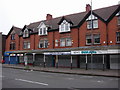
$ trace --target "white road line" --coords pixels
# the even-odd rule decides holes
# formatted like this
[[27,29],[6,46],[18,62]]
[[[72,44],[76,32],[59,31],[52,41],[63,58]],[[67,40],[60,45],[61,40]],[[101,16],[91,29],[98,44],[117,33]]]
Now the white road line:
[[0,76],[1,77],[6,77],[4,76]]
[[26,82],[30,83],[39,84],[43,85],[48,86],[48,84],[44,83],[37,82],[28,80],[21,79],[17,79],[17,77],[15,80]]

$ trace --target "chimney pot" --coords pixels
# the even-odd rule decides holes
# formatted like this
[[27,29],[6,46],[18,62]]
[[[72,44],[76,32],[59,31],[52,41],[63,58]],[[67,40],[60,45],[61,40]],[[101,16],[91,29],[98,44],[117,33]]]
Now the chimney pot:
[[86,4],[86,12],[88,12],[92,9],[91,8],[90,4]]
[[51,14],[47,14],[46,19],[47,20],[51,20],[52,19],[52,15]]

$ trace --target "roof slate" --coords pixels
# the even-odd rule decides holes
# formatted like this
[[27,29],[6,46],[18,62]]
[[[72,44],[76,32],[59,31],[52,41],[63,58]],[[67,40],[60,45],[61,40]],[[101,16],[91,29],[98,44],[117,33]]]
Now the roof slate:
[[[47,25],[46,26],[50,27],[50,30],[57,30],[59,27],[59,25],[58,25],[62,18],[64,17],[66,17],[64,18],[69,20],[73,23],[72,27],[77,26],[78,26],[87,15],[91,13],[89,12],[79,12],[81,13],[77,13],[68,15],[55,18],[54,18],[50,20],[44,20],[32,23],[30,23],[27,27],[31,29],[34,29],[33,33],[34,32],[38,32],[38,28],[37,27],[41,24],[39,23],[43,22]],[[106,7],[94,10],[93,9],[93,13],[94,13],[101,18],[106,22],[115,11],[120,8],[120,3],[119,5],[109,6],[111,7]]]

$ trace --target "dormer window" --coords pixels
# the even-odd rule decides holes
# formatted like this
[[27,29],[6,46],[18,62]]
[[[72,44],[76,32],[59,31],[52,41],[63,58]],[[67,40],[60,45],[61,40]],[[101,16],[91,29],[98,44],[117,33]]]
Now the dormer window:
[[98,28],[98,18],[96,16],[92,15],[91,15],[86,19],[87,23],[87,29],[94,29]]
[[116,16],[120,16],[120,10],[116,15]]
[[28,29],[25,29],[24,32],[23,37],[29,37],[29,34]]
[[116,14],[117,18],[117,22],[119,26],[120,24],[120,11]]
[[37,34],[42,35],[47,35],[47,29],[48,29],[44,23],[43,22],[38,26],[39,30],[38,28],[39,33]]
[[68,23],[65,19],[59,26],[59,32],[66,32],[70,31],[70,23]]

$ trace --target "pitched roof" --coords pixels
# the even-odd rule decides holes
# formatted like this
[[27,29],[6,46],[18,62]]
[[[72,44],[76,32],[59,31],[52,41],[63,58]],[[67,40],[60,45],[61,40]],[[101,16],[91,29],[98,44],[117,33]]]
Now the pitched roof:
[[103,19],[105,21],[107,21],[114,12],[120,8],[120,5],[113,5],[115,6],[106,7],[94,10],[93,11],[93,12]]
[[22,29],[14,26],[13,25],[6,37],[7,38],[13,30],[14,30],[17,35],[19,35]]
[[[30,23],[27,27],[31,29],[35,28],[34,29],[33,33],[34,32],[38,32],[38,28],[37,28],[41,22],[44,22],[49,28],[50,26],[50,30],[57,30],[59,27],[59,23],[64,16],[65,18],[66,19],[72,22],[73,26],[72,24],[72,27],[76,26],[80,26],[82,23],[80,22],[83,22],[88,16],[89,14],[90,16],[90,12],[79,12],[81,13],[77,13],[68,15],[55,18],[54,18],[50,20],[44,20],[32,23]],[[119,9],[120,9],[120,5],[113,5],[115,6],[106,7],[94,10],[93,9],[93,13],[99,17],[106,22],[110,19],[114,12],[115,13],[116,11],[116,14]]]

